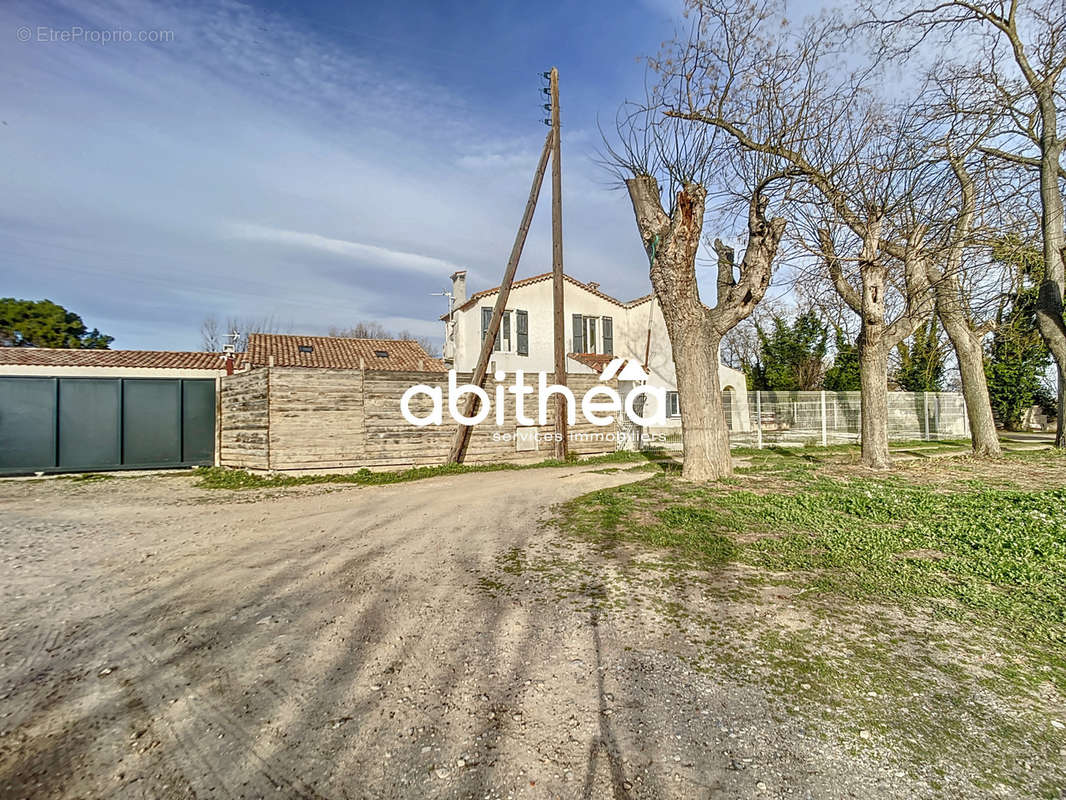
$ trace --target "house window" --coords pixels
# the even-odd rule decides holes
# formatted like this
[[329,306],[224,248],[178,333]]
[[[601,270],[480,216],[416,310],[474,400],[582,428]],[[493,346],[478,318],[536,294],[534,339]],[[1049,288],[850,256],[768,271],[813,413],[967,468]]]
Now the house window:
[[[495,340],[493,350],[499,352],[513,352],[519,355],[528,355],[528,313],[524,310],[505,310],[501,318],[500,329]],[[490,328],[493,309],[489,307],[481,307],[481,338],[483,342]]]
[[680,417],[679,398],[679,393],[675,391],[673,392],[667,392],[666,398],[667,412],[667,416],[671,418],[676,418]]
[[578,314],[573,314],[573,323],[572,352],[578,353],[601,354],[613,354],[613,321],[611,317],[589,317]]
[[374,353],[376,357],[381,358],[388,358],[388,352],[384,350],[375,350]]
[[313,353],[313,345],[299,345],[297,350],[301,353]]
[[[580,314],[573,314],[572,352],[579,353],[590,353],[611,352],[600,348],[600,318],[594,317],[587,317]],[[604,318],[605,325],[604,329],[604,336],[608,336],[606,324],[609,318]]]

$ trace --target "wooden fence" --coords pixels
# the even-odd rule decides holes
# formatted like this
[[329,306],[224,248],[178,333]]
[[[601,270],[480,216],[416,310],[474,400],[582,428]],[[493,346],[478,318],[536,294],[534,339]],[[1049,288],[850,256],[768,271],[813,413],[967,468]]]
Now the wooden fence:
[[[358,468],[391,468],[445,463],[456,427],[447,410],[448,379],[445,373],[267,367],[222,378],[219,462],[224,466],[276,470],[312,470]],[[492,400],[492,414],[471,431],[465,463],[540,461],[552,457],[552,441],[533,439],[534,431],[542,437],[554,434],[554,403],[550,403],[546,426],[520,427],[516,425],[514,395],[505,393],[503,426],[496,425],[496,382],[489,376],[484,387]],[[399,402],[407,388],[419,384],[442,387],[444,398],[444,425],[417,427],[403,419]],[[615,426],[597,427],[587,422],[577,408],[577,424],[571,427],[570,452],[584,455],[615,451]],[[608,385],[617,390],[617,383],[602,384],[594,374],[569,374],[567,383],[578,399],[593,385]],[[431,400],[420,394],[410,403],[411,413],[419,417],[431,410]],[[531,419],[537,416],[536,395],[526,395],[525,412]],[[459,385],[470,382],[470,373],[457,374]],[[520,430],[522,445],[515,441]]]

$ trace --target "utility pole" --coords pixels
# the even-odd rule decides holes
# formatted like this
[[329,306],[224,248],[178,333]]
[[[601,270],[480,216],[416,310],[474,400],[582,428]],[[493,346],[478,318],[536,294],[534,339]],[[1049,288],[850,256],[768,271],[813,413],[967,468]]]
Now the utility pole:
[[[554,350],[555,384],[566,386],[565,321],[563,303],[564,280],[563,275],[561,203],[561,148],[558,79],[558,70],[554,67],[543,75],[550,83],[543,91],[552,101],[543,107],[551,112],[551,117],[543,121],[552,128],[545,141],[524,213],[518,230],[471,381],[474,386],[483,387],[489,362],[499,330],[511,287],[532,219],[549,158],[552,162],[553,297],[554,315]],[[567,455],[567,406],[565,398],[556,393],[554,457],[564,459]],[[454,436],[448,458],[449,463],[461,463],[464,458],[471,427],[460,424]],[[470,394],[464,403],[463,416],[474,417],[478,403],[477,396]]]
[[[561,387],[567,384],[566,364],[562,232],[561,164],[561,137],[558,70],[554,66],[549,73],[551,116],[550,120],[553,136],[552,159],[552,236],[554,336],[554,349],[555,383]],[[555,458],[564,460],[567,456],[567,399],[560,393],[555,395]]]
[[[487,331],[481,347],[478,361],[471,380],[472,385],[483,387],[489,362],[499,330],[511,288],[532,219],[551,151],[553,136],[550,132],[546,138],[523,215],[505,271]],[[470,426],[459,424],[454,436],[448,459],[448,463],[462,463],[470,432]],[[477,396],[471,393],[466,399],[462,414],[467,417],[474,417],[478,402]]]

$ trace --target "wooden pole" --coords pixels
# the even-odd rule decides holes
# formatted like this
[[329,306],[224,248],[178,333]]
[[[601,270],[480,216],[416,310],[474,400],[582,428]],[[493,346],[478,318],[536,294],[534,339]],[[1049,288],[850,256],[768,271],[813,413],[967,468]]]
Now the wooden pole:
[[[551,125],[553,134],[552,175],[552,258],[553,280],[554,344],[555,385],[563,386],[567,384],[565,334],[563,250],[562,252],[561,137],[558,70],[554,66],[550,71]],[[564,460],[567,456],[567,401],[560,392],[555,397],[555,458]]]
[[[489,361],[499,330],[509,294],[532,219],[549,157],[552,150],[554,132],[549,132],[540,157],[529,196],[498,294],[486,335],[482,344],[477,364],[471,380],[472,384],[482,388],[484,383]],[[448,459],[449,463],[461,463],[464,456],[471,426],[460,424],[454,436]],[[464,401],[463,416],[472,417],[477,410],[478,398],[471,393]]]

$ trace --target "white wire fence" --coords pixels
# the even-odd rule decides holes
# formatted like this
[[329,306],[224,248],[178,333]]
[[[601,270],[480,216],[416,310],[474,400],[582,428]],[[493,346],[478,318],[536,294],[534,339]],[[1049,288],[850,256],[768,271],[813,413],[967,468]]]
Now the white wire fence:
[[[758,391],[744,394],[725,393],[725,410],[732,445],[749,447],[823,445],[860,442],[861,425],[860,392],[788,392]],[[970,436],[964,400],[961,393],[947,392],[926,393],[888,392],[888,434],[890,440],[919,440],[934,441],[964,438]],[[666,438],[650,445],[676,450],[683,450],[683,437],[680,427],[658,429]]]

